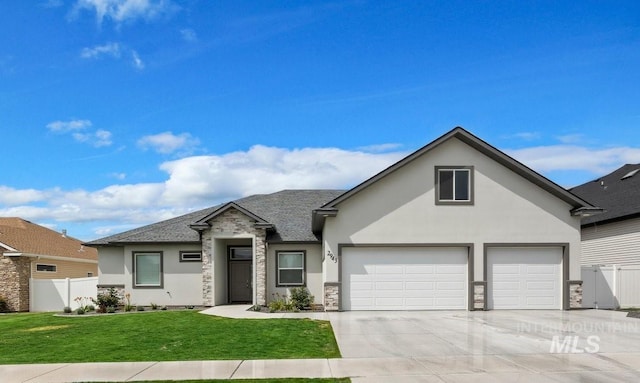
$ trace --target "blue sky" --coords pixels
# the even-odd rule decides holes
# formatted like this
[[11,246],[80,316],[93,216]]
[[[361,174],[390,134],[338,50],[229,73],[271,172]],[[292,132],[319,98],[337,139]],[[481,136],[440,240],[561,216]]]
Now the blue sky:
[[405,1],[307,1],[45,0],[0,3],[0,125],[2,141],[0,168],[0,216],[20,216],[87,241],[242,196],[291,188],[349,188],[459,125],[565,187],[576,186],[627,163],[640,163],[640,2]]

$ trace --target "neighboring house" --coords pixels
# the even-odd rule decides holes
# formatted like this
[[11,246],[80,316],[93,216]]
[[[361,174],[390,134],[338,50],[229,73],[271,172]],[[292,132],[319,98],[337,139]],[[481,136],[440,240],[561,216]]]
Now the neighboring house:
[[277,294],[286,294],[289,287],[306,286],[326,310],[523,309],[566,309],[580,306],[580,216],[596,208],[461,128],[456,128],[348,191],[318,190],[286,190],[270,194],[252,196],[87,243],[99,250],[99,290],[113,287],[131,294],[132,301],[137,304],[198,305],[212,306],[241,302],[265,305]]
[[77,278],[97,275],[98,269],[97,251],[93,248],[83,246],[81,241],[67,236],[64,232],[60,233],[19,218],[0,218],[0,295],[7,300],[11,311],[29,311],[29,293],[30,279]]
[[582,265],[640,265],[640,164],[627,164],[607,175],[571,189],[573,193],[595,204],[604,209],[601,214],[586,217],[582,218]]

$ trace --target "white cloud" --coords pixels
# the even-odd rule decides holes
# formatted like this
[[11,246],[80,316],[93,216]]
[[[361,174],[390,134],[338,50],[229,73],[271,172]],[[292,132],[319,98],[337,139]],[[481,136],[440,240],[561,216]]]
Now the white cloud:
[[101,25],[105,19],[111,19],[117,26],[125,22],[137,20],[137,19],[150,20],[156,19],[160,17],[170,15],[179,8],[169,0],[78,0],[71,13],[71,17],[77,17],[80,12],[86,10],[90,12],[95,12],[98,25]]
[[9,187],[0,185],[0,205],[18,205],[32,203],[42,201],[46,198],[46,192],[41,191],[33,189],[16,189]]
[[96,59],[102,56],[111,56],[115,58],[119,58],[121,53],[121,49],[120,44],[111,42],[103,45],[98,45],[91,48],[84,48],[81,52],[81,57],[87,59]]
[[133,50],[131,51],[132,57],[132,63],[135,68],[140,70],[144,69],[144,63],[141,59],[138,54],[135,50]]
[[216,201],[259,193],[268,193],[283,189],[328,188],[346,188],[364,180],[395,162],[405,153],[396,152],[380,154],[376,154],[332,148],[316,148],[288,149],[255,145],[245,152],[235,152],[222,155],[196,156],[163,163],[160,168],[169,174],[163,198],[169,203],[174,204],[189,201],[195,202]]
[[197,34],[194,29],[187,28],[185,29],[180,30],[181,35],[184,40],[188,42],[196,42],[198,39]]
[[152,149],[161,154],[169,154],[178,151],[182,151],[188,153],[192,152],[201,142],[188,133],[184,133],[176,135],[169,131],[157,134],[145,136],[139,139],[137,145],[143,149]]
[[112,145],[112,133],[106,130],[100,129],[93,132],[91,131],[85,131],[92,126],[92,122],[89,120],[79,120],[61,121],[57,120],[46,125],[46,127],[52,132],[62,134],[69,134],[78,142],[91,144],[96,147],[102,147]]
[[583,140],[584,136],[581,134],[567,134],[569,135],[558,136],[556,137],[561,143],[566,144],[577,144],[581,142]]
[[585,171],[597,175],[603,175],[620,166],[626,163],[636,163],[640,162],[640,148],[626,147],[617,147],[598,149],[572,145],[551,145],[549,146],[542,146],[513,150],[506,150],[507,153],[523,163],[541,173],[563,170],[572,170]]
[[371,145],[359,147],[358,146],[357,150],[362,151],[375,153],[386,152],[395,150],[399,149],[402,145],[401,144],[393,143],[386,143],[384,144]]
[[95,147],[99,147],[110,146],[112,143],[111,136],[112,138],[112,133],[108,131],[104,130],[97,130],[96,132],[86,133],[73,133],[72,136],[76,141],[93,145]]
[[87,128],[92,126],[91,120],[76,120],[62,121],[58,120],[50,123],[45,126],[52,132],[59,133],[66,133],[74,131],[83,130]]

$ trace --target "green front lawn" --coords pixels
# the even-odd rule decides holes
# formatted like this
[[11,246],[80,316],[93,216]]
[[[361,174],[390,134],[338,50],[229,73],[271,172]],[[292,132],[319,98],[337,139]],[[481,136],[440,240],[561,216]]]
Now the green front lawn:
[[192,311],[160,311],[117,315],[104,315],[56,317],[49,313],[0,315],[0,364],[79,362],[158,361],[181,360],[223,360],[309,358],[336,358],[340,354],[329,322],[304,319],[276,319],[262,320],[221,318],[202,314]]

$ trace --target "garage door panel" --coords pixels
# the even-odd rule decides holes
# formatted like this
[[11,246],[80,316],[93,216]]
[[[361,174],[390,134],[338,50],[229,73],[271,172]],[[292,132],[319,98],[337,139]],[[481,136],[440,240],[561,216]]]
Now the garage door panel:
[[491,248],[487,249],[488,308],[493,309],[561,309],[562,247],[515,247],[513,248]]
[[[356,247],[344,249],[341,257],[344,289],[342,304],[344,310],[414,310],[437,309],[467,309],[467,267],[468,248],[430,248]],[[366,275],[354,274],[360,270],[365,271]],[[363,279],[371,283],[362,283]]]

